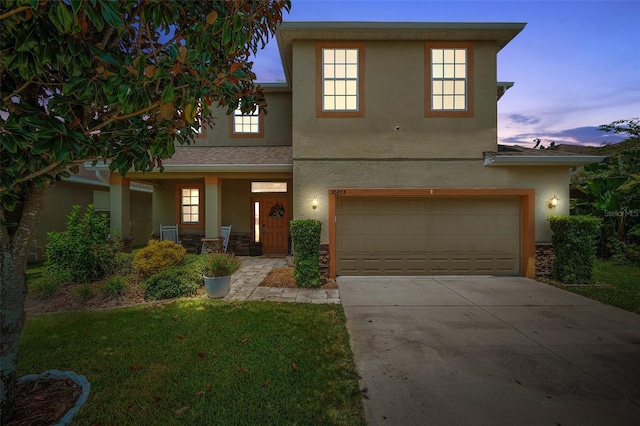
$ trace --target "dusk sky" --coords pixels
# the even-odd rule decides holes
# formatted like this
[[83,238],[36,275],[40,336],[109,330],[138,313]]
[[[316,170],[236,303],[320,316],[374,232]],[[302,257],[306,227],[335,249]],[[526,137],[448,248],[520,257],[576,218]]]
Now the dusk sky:
[[[551,142],[596,145],[620,141],[620,137],[597,130],[597,126],[621,119],[640,117],[640,1],[452,1],[300,0],[292,0],[292,12],[284,17],[286,21],[480,22],[527,22],[524,30],[498,54],[498,80],[516,82],[498,103],[498,131],[500,143],[533,146],[533,138],[540,138],[545,146]],[[260,82],[273,82],[285,79],[276,43],[274,39],[256,58],[254,68]]]

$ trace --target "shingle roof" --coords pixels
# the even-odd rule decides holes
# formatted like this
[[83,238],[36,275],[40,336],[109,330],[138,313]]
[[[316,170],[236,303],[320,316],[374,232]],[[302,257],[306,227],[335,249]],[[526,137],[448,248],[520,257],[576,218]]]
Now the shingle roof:
[[217,165],[292,165],[292,146],[250,146],[215,147],[203,146],[189,146],[187,147],[177,147],[174,155],[169,159],[163,161],[163,166]]

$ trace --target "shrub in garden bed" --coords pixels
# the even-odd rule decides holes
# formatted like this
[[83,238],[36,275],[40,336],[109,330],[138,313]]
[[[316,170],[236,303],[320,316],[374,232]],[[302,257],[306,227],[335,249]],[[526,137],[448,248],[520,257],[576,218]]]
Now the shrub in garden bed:
[[52,275],[58,274],[69,278],[71,282],[83,283],[101,279],[115,268],[116,255],[121,249],[121,240],[111,234],[109,220],[106,216],[95,211],[93,205],[89,205],[82,215],[80,206],[75,205],[68,216],[67,229],[62,232],[49,232],[46,247],[46,257],[45,270]]
[[319,250],[321,227],[321,222],[316,220],[309,219],[305,220],[291,220],[291,234],[293,242],[295,259],[294,272],[294,278],[298,287],[319,287],[321,283],[319,271]]
[[600,218],[588,216],[549,216],[550,225],[553,233],[552,238],[555,260],[553,270],[553,277],[564,283],[569,284],[587,283],[591,282],[593,266],[596,255],[597,245],[597,236],[602,222]]
[[160,300],[192,295],[196,293],[197,289],[203,284],[202,272],[203,264],[202,256],[192,255],[188,255],[181,265],[168,267],[146,279],[142,284],[145,291],[144,298],[147,300]]
[[135,272],[143,278],[149,277],[169,267],[181,264],[185,258],[186,254],[186,250],[183,246],[172,241],[166,240],[160,241],[154,240],[150,240],[147,246],[139,250],[133,257],[132,265]]

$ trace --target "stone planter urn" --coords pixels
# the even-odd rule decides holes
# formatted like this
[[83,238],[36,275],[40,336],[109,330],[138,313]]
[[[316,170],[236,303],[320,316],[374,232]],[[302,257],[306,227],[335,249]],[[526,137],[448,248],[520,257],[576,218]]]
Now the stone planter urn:
[[203,274],[204,281],[208,297],[213,298],[223,298],[230,292],[231,275],[237,271],[241,267],[241,262],[230,253],[214,253],[212,254],[205,254],[206,258],[204,263]]

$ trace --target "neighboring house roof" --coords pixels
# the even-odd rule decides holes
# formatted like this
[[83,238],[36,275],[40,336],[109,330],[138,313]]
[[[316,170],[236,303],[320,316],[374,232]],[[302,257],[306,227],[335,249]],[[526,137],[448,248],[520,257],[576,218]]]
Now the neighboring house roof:
[[484,152],[484,166],[577,166],[592,163],[597,163],[604,160],[606,156],[589,155],[555,151],[526,148],[518,146],[512,146],[498,145],[498,151]]
[[380,40],[419,41],[496,41],[498,51],[508,44],[525,27],[526,23],[484,23],[462,22],[297,22],[282,22],[276,31],[276,35],[287,82],[291,83],[293,59],[292,51],[293,45],[293,40],[313,40],[370,41]]
[[[197,146],[181,146],[176,148],[173,156],[162,161],[165,171],[214,172],[289,172],[293,170],[292,146],[231,146],[219,147]],[[97,170],[106,170],[108,165],[96,165]]]

